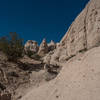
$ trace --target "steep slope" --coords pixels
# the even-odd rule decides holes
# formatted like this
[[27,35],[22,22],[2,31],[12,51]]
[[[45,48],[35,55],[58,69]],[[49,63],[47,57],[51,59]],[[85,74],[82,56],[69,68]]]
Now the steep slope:
[[70,55],[74,55],[77,52],[84,49],[89,49],[93,47],[98,45],[99,42],[100,44],[100,33],[99,35],[100,31],[100,0],[91,0],[85,8],[81,13],[75,20],[72,24],[68,31],[65,35],[61,41],[62,45],[66,45],[68,54]]
[[91,0],[87,5],[85,8],[79,15],[75,20],[70,27],[68,31],[63,38],[60,43],[60,47],[56,49],[55,53],[52,55],[51,60],[51,64],[55,64],[55,63],[65,61],[71,57],[77,55],[78,51],[79,52],[85,51],[94,47],[100,45],[100,0]]
[[38,88],[34,89],[30,92],[23,98],[20,100],[100,100],[100,94],[99,96],[100,90],[100,47],[96,47],[96,48],[90,50],[84,54],[80,54],[74,57],[65,64],[61,72],[56,79]]

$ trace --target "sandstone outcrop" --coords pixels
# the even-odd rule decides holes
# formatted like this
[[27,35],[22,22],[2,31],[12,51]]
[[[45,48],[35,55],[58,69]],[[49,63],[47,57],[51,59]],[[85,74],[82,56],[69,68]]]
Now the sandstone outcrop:
[[26,52],[31,51],[33,54],[38,52],[39,48],[38,43],[37,42],[32,40],[28,40],[25,45],[25,52],[28,53]]
[[42,43],[40,45],[38,53],[40,56],[45,56],[48,52],[48,46],[46,40],[47,39],[43,39]]
[[[72,24],[68,30],[68,31],[60,42],[60,47],[56,49],[54,54],[52,55],[51,60],[55,58],[58,58],[58,62],[60,61],[64,61],[65,59],[65,61],[70,58],[74,56],[79,52],[85,51],[94,47],[100,45],[100,0],[91,0],[87,5],[85,8],[75,20]],[[52,60],[51,63],[53,63]],[[58,56],[60,57],[55,57]],[[57,53],[58,52],[60,53]]]

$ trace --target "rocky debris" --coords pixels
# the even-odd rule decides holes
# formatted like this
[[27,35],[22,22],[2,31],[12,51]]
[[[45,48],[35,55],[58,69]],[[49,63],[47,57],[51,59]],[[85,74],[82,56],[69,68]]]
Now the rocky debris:
[[45,70],[50,73],[54,74],[58,74],[60,70],[61,67],[56,65],[45,64],[44,67]]
[[6,88],[1,82],[0,85],[0,91],[7,89]]
[[[18,59],[18,61],[13,63],[14,62],[8,62],[6,59],[6,58],[3,53],[0,53],[0,92],[2,92],[2,97],[1,95],[0,100],[18,100],[22,98],[27,92],[27,91],[33,87],[38,87],[42,84],[53,79],[58,75],[56,74],[51,74],[50,72],[46,72],[44,69],[44,63],[41,61],[32,59],[29,57],[25,55],[23,58]],[[8,93],[3,92],[5,91],[9,91],[10,94],[11,92],[12,98],[13,99],[9,99],[9,97]]]
[[41,71],[39,70],[43,69],[44,63],[41,62],[43,61],[32,59],[29,57],[25,55],[24,57],[19,60],[20,61],[16,63],[20,66],[18,67],[26,71],[32,71],[30,72],[35,71]]
[[0,100],[12,100],[11,93],[7,92],[3,93],[0,93]]
[[32,64],[41,64],[41,61],[36,60],[32,59],[25,55],[24,57],[19,60],[20,62]]
[[52,79],[56,78],[59,73],[61,69],[61,67],[56,65],[56,66],[48,64],[46,64],[44,65],[45,75],[45,80],[48,81],[52,80]]
[[55,48],[56,50],[56,44],[52,39],[51,41],[48,45],[48,52],[53,51]]
[[39,47],[37,42],[32,40],[28,40],[25,45],[25,51],[26,53],[30,51],[33,53],[33,54],[38,52],[39,48]]
[[[23,87],[23,84],[29,84],[30,80],[29,82],[29,77],[30,77],[28,72],[21,69],[19,67],[17,63],[10,62],[9,63],[3,53],[0,53],[0,89],[1,95],[0,100],[13,100],[11,98],[11,94],[13,96],[14,95],[17,88],[19,88],[19,86]],[[6,93],[5,91],[9,91],[9,94],[8,92]],[[1,58],[5,58],[6,59],[3,59]]]
[[50,64],[51,56],[53,54],[48,53],[43,59],[43,62],[46,64]]
[[[8,82],[5,71],[4,71],[2,67],[0,69],[0,75],[1,77],[0,78],[1,82],[5,81],[5,83],[9,83]],[[0,64],[0,66],[1,66],[5,67],[6,65],[7,64],[2,64],[4,63]]]
[[45,56],[48,52],[48,46],[46,40],[47,39],[43,39],[42,43],[40,45],[38,53],[40,56]]

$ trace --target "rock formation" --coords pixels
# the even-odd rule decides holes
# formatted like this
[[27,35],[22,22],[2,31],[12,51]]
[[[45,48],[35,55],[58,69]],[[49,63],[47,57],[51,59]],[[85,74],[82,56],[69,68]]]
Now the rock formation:
[[38,52],[39,48],[38,43],[37,42],[32,40],[28,40],[25,45],[25,52],[27,53],[29,51],[33,52],[33,54]]
[[96,48],[90,50],[85,53],[77,55],[67,62],[63,64],[63,67],[60,73],[57,77],[57,78],[35,89],[33,89],[24,96],[21,100],[100,100],[100,47],[96,47]]
[[[56,49],[54,54],[52,55],[51,60],[55,58],[58,58],[58,61],[62,61],[66,60],[65,61],[70,58],[74,56],[79,52],[85,51],[94,47],[100,45],[100,4],[99,6],[100,0],[91,0],[87,5],[85,8],[75,20],[72,24],[68,30],[68,31],[60,42],[60,46],[59,49]],[[58,54],[57,52],[59,52],[59,54]],[[52,60],[51,63],[53,63]],[[57,56],[59,55],[59,57]]]
[[48,57],[47,63],[55,65],[59,65],[61,64],[63,68],[62,69],[60,73],[55,80],[52,81],[47,84],[45,84],[36,89],[33,90],[29,93],[23,98],[20,100],[33,100],[33,98],[36,100],[100,100],[100,47],[96,47],[99,46],[100,46],[100,0],[90,0],[90,1],[85,8],[75,20],[70,27],[68,31],[60,42],[59,46],[58,44],[56,51],[55,49],[54,52],[48,54],[47,59]]
[[46,56],[44,55],[48,53],[48,46],[46,40],[47,39],[43,39],[42,43],[40,45],[38,53],[40,56]]

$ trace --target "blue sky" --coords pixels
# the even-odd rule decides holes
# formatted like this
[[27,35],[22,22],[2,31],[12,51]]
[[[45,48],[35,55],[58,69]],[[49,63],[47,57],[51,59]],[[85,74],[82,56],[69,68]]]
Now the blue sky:
[[70,25],[72,22],[85,6],[86,4],[89,0],[0,0],[0,36],[2,36],[7,34],[10,32],[17,32],[25,41],[30,40],[35,40],[39,43],[41,42],[43,38],[46,38],[49,43],[50,40],[54,40],[56,42],[60,41],[68,29]]

